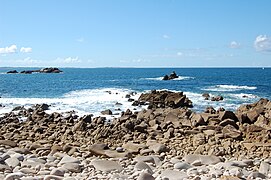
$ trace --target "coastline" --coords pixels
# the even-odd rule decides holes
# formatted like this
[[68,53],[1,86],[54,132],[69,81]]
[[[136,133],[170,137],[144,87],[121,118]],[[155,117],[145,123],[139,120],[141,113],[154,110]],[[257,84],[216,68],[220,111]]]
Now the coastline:
[[[158,93],[150,94],[148,102],[143,110],[135,111],[127,110],[121,113],[120,117],[108,121],[103,117],[94,117],[87,115],[80,117],[72,112],[63,115],[56,112],[48,113],[44,112],[50,107],[43,105],[38,105],[33,108],[18,108],[16,113],[11,112],[0,118],[1,125],[1,158],[5,157],[0,176],[5,177],[14,175],[22,177],[27,176],[38,178],[76,179],[102,178],[106,179],[123,178],[142,179],[146,177],[159,179],[165,177],[172,179],[176,176],[187,178],[238,178],[270,178],[269,170],[270,166],[270,124],[271,102],[266,99],[261,99],[253,104],[240,106],[235,113],[222,109],[217,110],[210,108],[200,113],[192,111],[183,104],[181,105],[183,94],[177,98],[174,94],[174,103],[180,107],[171,108],[170,98],[160,98],[166,96]],[[19,121],[18,116],[26,117],[24,121]],[[151,99],[160,99],[158,104],[154,101],[150,103]]]

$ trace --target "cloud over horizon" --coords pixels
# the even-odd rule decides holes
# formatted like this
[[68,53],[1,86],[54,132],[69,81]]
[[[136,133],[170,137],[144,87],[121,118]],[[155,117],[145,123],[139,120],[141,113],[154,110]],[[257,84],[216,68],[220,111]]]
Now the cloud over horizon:
[[61,63],[69,64],[76,63],[81,63],[82,61],[78,58],[80,57],[72,57],[62,58],[58,57],[56,60],[56,62]]
[[20,50],[20,52],[25,53],[31,53],[32,52],[32,48],[28,47],[22,47]]
[[271,38],[266,35],[260,35],[258,36],[257,36],[254,42],[254,46],[257,51],[266,52],[271,52]]
[[7,47],[9,46],[2,48],[0,48],[0,54],[7,54],[16,53],[17,49],[17,46],[15,45],[10,45],[12,46]]
[[235,49],[242,47],[241,46],[241,44],[235,41],[232,41],[229,46],[230,48]]

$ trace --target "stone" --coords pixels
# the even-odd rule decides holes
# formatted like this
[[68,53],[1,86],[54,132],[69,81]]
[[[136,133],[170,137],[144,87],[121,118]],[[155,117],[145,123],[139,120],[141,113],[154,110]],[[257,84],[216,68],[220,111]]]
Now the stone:
[[4,145],[12,147],[16,147],[17,145],[17,143],[13,141],[9,140],[0,140],[0,145]]
[[90,146],[89,149],[90,152],[95,155],[105,155],[105,150],[109,149],[108,145],[106,144],[94,144]]
[[196,161],[198,161],[203,165],[208,165],[212,164],[212,165],[216,164],[223,161],[222,160],[222,159],[216,156],[212,155],[203,155],[193,154],[189,154],[191,155],[186,155],[184,158],[185,162],[189,163],[190,164],[191,164]]
[[174,164],[174,169],[176,169],[180,170],[185,169],[185,170],[191,168],[192,166],[185,162],[176,162],[178,163]]
[[81,170],[81,166],[77,163],[66,163],[61,166],[71,172],[76,173],[80,173],[82,169]]
[[133,155],[129,152],[118,152],[114,150],[106,150],[105,149],[104,154],[106,157],[115,158],[119,158],[130,157]]
[[30,167],[34,168],[39,165],[42,166],[44,166],[45,163],[37,161],[34,161],[37,159],[31,158],[33,159],[28,159],[23,161],[22,163],[21,161],[21,167]]
[[120,147],[118,147],[117,146],[116,151],[120,153],[125,151],[124,148]]
[[24,154],[25,155],[30,153],[29,149],[16,147],[9,150],[20,154]]
[[60,176],[64,177],[65,172],[61,169],[57,168],[55,168],[51,170],[50,175]]
[[155,153],[159,153],[160,155],[160,153],[169,151],[169,150],[164,144],[156,143],[151,145],[150,144],[149,149],[152,149]]
[[122,166],[118,163],[114,161],[106,160],[94,160],[91,162],[91,166],[92,164],[96,170],[99,170],[104,172],[119,171],[123,170]]
[[146,172],[142,172],[139,176],[137,180],[155,180],[155,178],[150,174]]
[[241,138],[242,133],[233,126],[229,124],[227,125],[224,127],[223,126],[222,132],[224,137],[227,138],[231,138],[236,139]]
[[189,177],[188,176],[186,173],[180,171],[172,170],[164,170],[163,172],[162,170],[161,177],[163,179],[167,178],[169,180],[182,180]]
[[263,114],[263,108],[255,108],[251,110],[246,113],[247,118],[249,119],[251,123],[252,123],[256,122],[258,117],[259,117],[262,112]]
[[26,168],[22,168],[18,171],[21,172],[25,174],[33,174],[37,172],[33,169],[25,167]]
[[61,160],[59,163],[59,165],[62,165],[68,163],[78,163],[79,165],[80,161],[78,159],[67,155],[65,155]]
[[228,125],[229,124],[236,128],[237,129],[239,129],[239,127],[235,122],[234,120],[230,119],[226,119],[222,121],[218,124],[221,126],[223,126],[223,127]]
[[14,168],[15,168],[15,167],[20,165],[20,162],[17,158],[13,157],[12,157],[7,159],[6,158],[5,162],[9,167]]
[[205,141],[205,137],[203,133],[200,133],[193,136],[193,146],[198,146],[204,144],[205,144],[206,140]]
[[235,121],[238,121],[238,119],[235,114],[231,111],[220,111],[219,114],[219,119],[222,121],[226,119],[231,119]]
[[20,172],[14,172],[16,173],[11,173],[6,176],[4,180],[12,180],[19,179],[25,175],[24,173]]
[[133,159],[137,162],[142,162],[140,161],[145,162],[152,163],[156,165],[156,166],[160,166],[162,163],[161,158],[158,156],[153,155],[151,156],[138,156]]
[[137,162],[134,167],[134,169],[138,171],[147,170],[147,171],[149,174],[153,174],[153,172],[151,168],[148,166],[150,165],[148,165],[144,162],[140,161],[142,162]]
[[270,173],[271,168],[270,164],[266,163],[267,162],[262,161],[259,168],[259,172],[263,174],[268,175],[269,171]]
[[103,115],[112,115],[113,114],[111,110],[109,109],[105,110],[100,113]]
[[191,118],[190,118],[192,125],[193,126],[206,125],[206,123],[201,115],[202,114],[199,114],[193,113]]
[[52,175],[46,175],[45,177],[44,175],[44,180],[63,180],[63,177]]
[[123,143],[122,147],[127,150],[133,153],[140,153],[138,152],[142,149],[146,149],[148,147],[144,144],[139,144],[131,142],[128,142],[124,144]]
[[7,170],[11,170],[10,167],[4,164],[1,164],[0,162],[0,172],[3,172]]
[[238,177],[234,176],[222,176],[218,179],[221,180],[242,180]]
[[248,179],[256,179],[257,178],[266,179],[266,176],[263,174],[259,172],[251,172],[247,178]]

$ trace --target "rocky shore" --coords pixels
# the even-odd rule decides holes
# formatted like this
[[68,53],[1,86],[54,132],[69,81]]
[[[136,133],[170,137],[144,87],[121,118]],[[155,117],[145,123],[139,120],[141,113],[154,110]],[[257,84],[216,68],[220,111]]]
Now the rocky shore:
[[196,113],[188,108],[193,106],[191,101],[182,93],[176,93],[165,91],[154,91],[141,95],[139,99],[131,103],[135,106],[147,105],[146,109],[134,112],[128,109],[122,113],[120,117],[109,121],[104,117],[93,117],[89,114],[79,118],[73,111],[62,114],[56,112],[49,114],[45,111],[50,107],[44,103],[31,108],[17,107],[9,113],[0,116],[0,179],[12,180],[16,179],[28,180],[43,179],[48,180],[99,179],[115,179],[162,180],[192,179],[196,180],[205,179],[220,179],[227,180],[250,179],[271,179],[271,101],[264,98],[252,104],[240,106],[235,113],[221,108],[217,110],[211,107],[207,107],[204,113]]

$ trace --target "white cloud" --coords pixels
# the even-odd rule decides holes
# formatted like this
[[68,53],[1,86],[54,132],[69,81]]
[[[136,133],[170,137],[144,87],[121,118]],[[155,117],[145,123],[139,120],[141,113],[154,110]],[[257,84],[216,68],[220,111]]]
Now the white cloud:
[[25,53],[31,53],[32,52],[32,48],[28,47],[22,47],[20,50],[20,52]]
[[26,57],[26,58],[14,61],[17,63],[23,64],[26,65],[24,64],[31,65],[36,65],[40,63],[41,63],[41,61],[32,59],[31,57]]
[[271,52],[271,38],[266,35],[261,35],[257,36],[255,41],[254,42],[254,46],[257,51],[267,52]]
[[69,64],[76,63],[81,63],[82,61],[77,57],[69,57],[65,58],[58,58],[57,57],[56,62],[61,63]]
[[170,36],[166,34],[165,33],[162,37],[165,39],[170,39]]
[[177,52],[177,56],[182,56],[184,54],[181,52]]
[[229,46],[230,48],[235,49],[242,47],[241,46],[241,44],[235,41],[232,41]]
[[15,45],[10,45],[12,46],[1,48],[0,49],[0,54],[6,54],[15,53],[17,50],[17,46]]
[[81,38],[76,39],[76,41],[81,43],[84,42],[84,38],[83,37],[79,37]]

